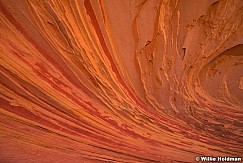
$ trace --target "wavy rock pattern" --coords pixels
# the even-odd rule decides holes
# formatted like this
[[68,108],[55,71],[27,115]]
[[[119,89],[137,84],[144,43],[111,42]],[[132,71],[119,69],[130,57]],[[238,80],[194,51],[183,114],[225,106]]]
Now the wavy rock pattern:
[[216,156],[243,156],[243,20],[243,0],[205,0],[201,1],[187,0],[114,0],[99,0],[95,1],[87,0],[0,0],[0,131],[0,162],[7,162],[156,162],[194,162],[195,156],[199,155]]

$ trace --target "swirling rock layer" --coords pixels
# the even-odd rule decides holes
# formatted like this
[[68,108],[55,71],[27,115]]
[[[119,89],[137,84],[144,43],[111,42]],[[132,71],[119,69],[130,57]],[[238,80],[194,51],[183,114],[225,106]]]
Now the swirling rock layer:
[[205,0],[201,1],[187,0],[133,0],[119,1],[99,0],[95,1],[87,0],[0,0],[0,162],[144,162],[194,162],[195,156],[243,156],[243,21],[243,0]]

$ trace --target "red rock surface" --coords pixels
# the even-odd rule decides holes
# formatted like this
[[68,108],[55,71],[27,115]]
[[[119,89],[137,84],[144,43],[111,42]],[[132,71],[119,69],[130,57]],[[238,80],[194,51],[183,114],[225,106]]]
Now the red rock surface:
[[69,0],[0,0],[0,162],[146,162],[194,162],[196,156],[243,156],[243,21],[243,0],[237,0],[162,0]]

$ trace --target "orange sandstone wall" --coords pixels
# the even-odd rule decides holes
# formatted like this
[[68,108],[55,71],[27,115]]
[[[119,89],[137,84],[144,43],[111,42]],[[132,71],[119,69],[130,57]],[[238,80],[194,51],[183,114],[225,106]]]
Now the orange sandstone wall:
[[243,0],[82,0],[0,0],[0,162],[135,162],[195,162],[195,156],[243,156],[243,16]]

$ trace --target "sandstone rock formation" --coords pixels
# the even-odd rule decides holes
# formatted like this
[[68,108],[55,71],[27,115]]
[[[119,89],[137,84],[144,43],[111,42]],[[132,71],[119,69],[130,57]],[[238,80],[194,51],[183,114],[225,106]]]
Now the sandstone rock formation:
[[243,156],[243,0],[237,0],[89,0],[0,0],[0,162],[161,162],[195,162],[195,156]]

